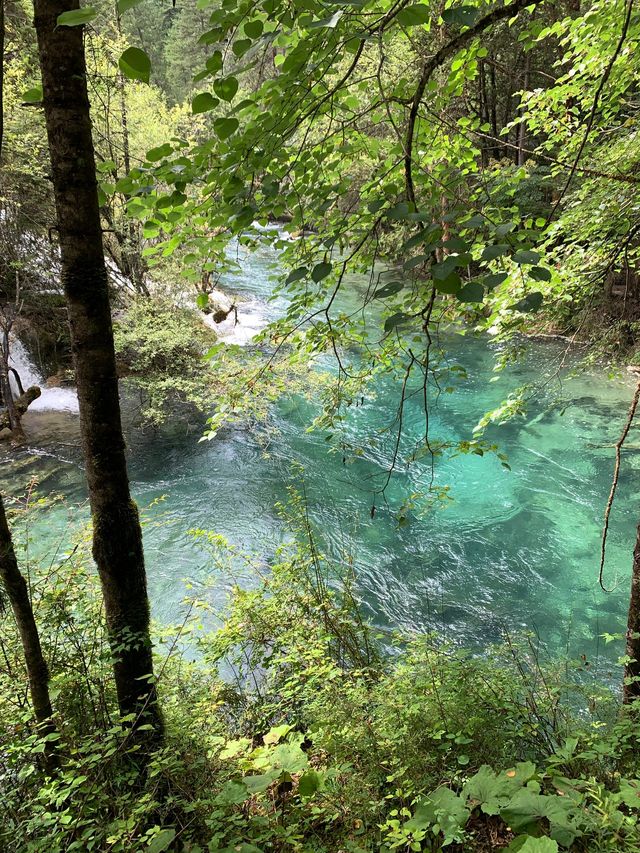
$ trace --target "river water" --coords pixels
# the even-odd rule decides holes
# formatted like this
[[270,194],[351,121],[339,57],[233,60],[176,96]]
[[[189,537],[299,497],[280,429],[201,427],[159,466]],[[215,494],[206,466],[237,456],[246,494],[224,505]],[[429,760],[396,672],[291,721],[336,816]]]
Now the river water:
[[[468,439],[479,418],[502,401],[511,388],[532,382],[537,388],[525,417],[488,430],[487,435],[508,457],[510,471],[493,454],[444,457],[435,462],[435,486],[449,487],[450,501],[429,511],[416,507],[401,526],[396,513],[406,495],[424,490],[432,474],[428,458],[396,473],[387,492],[388,508],[378,499],[378,512],[371,518],[372,488],[385,474],[391,454],[391,435],[353,462],[332,451],[323,433],[306,431],[317,408],[297,397],[282,400],[273,413],[274,434],[267,447],[247,430],[223,430],[213,441],[199,442],[200,430],[177,422],[161,432],[128,430],[129,462],[133,493],[142,508],[164,498],[146,512],[145,545],[153,615],[162,622],[178,620],[187,580],[199,587],[212,573],[210,556],[188,532],[192,527],[213,530],[226,536],[231,543],[268,561],[289,534],[274,506],[287,498],[287,486],[301,483],[301,466],[309,513],[327,553],[340,565],[354,564],[364,610],[378,625],[414,631],[433,630],[477,649],[523,629],[534,631],[552,652],[585,653],[596,667],[609,668],[613,656],[603,649],[600,634],[622,630],[636,522],[640,509],[640,439],[634,429],[629,436],[610,530],[606,579],[615,591],[603,594],[597,581],[602,515],[612,480],[614,444],[625,421],[633,385],[627,376],[612,378],[600,370],[572,376],[556,369],[565,349],[561,342],[530,342],[525,358],[492,380],[497,345],[486,339],[450,335],[445,341],[450,357],[467,368],[468,378],[457,383],[455,392],[432,398],[430,434],[434,439]],[[0,486],[18,495],[32,476],[40,477],[39,493],[63,492],[68,504],[50,509],[33,536],[41,550],[51,549],[70,539],[74,521],[87,516],[75,412],[44,409],[29,412],[25,420],[30,446],[13,454],[6,452],[0,470]],[[229,325],[222,330],[227,340],[246,338],[282,309],[282,302],[268,303],[275,255],[267,251],[245,258],[242,273],[228,279],[225,285],[244,297],[238,330]],[[353,412],[346,425],[352,441],[364,440],[388,423],[398,388],[388,379],[381,382],[378,393]],[[423,430],[423,414],[418,399],[407,404],[404,426],[408,440]],[[222,573],[203,593],[222,606],[233,580]]]

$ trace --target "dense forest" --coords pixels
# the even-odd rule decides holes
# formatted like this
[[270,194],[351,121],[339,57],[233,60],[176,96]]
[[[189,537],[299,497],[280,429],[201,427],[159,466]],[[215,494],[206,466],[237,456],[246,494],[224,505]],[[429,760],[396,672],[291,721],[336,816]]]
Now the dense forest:
[[0,852],[387,853],[394,851],[640,851],[640,467],[637,422],[640,397],[640,158],[640,4],[627,0],[98,0],[0,0]]

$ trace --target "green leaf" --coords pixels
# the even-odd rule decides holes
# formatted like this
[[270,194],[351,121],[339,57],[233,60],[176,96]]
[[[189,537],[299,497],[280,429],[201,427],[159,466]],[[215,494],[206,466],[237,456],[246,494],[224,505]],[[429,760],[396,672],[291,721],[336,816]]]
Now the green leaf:
[[146,848],[147,853],[162,853],[167,850],[175,838],[177,832],[172,828],[168,828],[162,830],[156,835],[154,837]]
[[493,260],[507,253],[509,249],[509,246],[505,244],[498,244],[494,245],[489,245],[484,248],[481,256],[483,260]]
[[264,29],[264,24],[260,19],[252,21],[247,22],[244,26],[244,31],[247,36],[251,39],[255,39],[260,37]]
[[303,279],[308,275],[309,271],[307,267],[303,266],[295,269],[290,272],[285,282],[285,286]]
[[209,296],[205,293],[199,293],[196,299],[196,303],[197,307],[201,310],[205,310],[209,303]]
[[512,259],[516,264],[536,264],[540,259],[539,253],[528,250],[520,250],[515,252]]
[[138,5],[143,0],[117,0],[117,9],[121,14]]
[[471,6],[459,6],[442,11],[442,19],[447,26],[471,26],[474,22],[478,13],[478,9]]
[[492,273],[484,276],[482,280],[484,287],[490,290],[496,287],[504,282],[508,277],[508,273]]
[[538,281],[543,281],[547,282],[551,280],[552,276],[551,271],[546,268],[538,266],[533,266],[529,271],[529,275],[533,280]]
[[80,26],[88,23],[94,19],[98,14],[96,9],[92,7],[85,7],[80,9],[67,11],[60,14],[57,18],[57,26],[64,26],[71,27]]
[[224,118],[225,117],[217,119],[214,123],[214,131],[218,137],[222,140],[229,138],[238,128],[239,122],[236,118],[232,117]]
[[440,279],[434,279],[434,284],[437,291],[447,294],[454,294],[461,288],[461,280],[459,274],[456,272],[451,272],[446,278]]
[[280,773],[278,770],[271,770],[264,774],[249,776],[245,776],[242,780],[250,794],[260,793],[264,791],[279,777]]
[[407,320],[410,319],[409,316],[404,313],[399,312],[394,314],[387,318],[384,324],[384,331],[389,332]]
[[230,102],[238,91],[238,81],[235,77],[231,76],[230,77],[222,78],[214,82],[213,87],[216,94],[223,100],[227,102]]
[[341,10],[337,10],[332,16],[315,21],[308,25],[308,29],[330,28],[331,29],[335,28],[345,11]]
[[283,724],[279,726],[272,727],[266,735],[264,735],[263,740],[264,744],[269,745],[275,745],[292,730],[292,726],[288,724]]
[[409,206],[406,202],[401,202],[388,210],[386,215],[390,219],[406,219],[409,214]]
[[121,71],[128,79],[137,80],[145,83],[149,83],[151,68],[151,61],[144,51],[135,47],[129,47],[123,53],[119,59],[118,64]]
[[514,305],[515,310],[525,313],[535,312],[539,310],[543,302],[543,295],[541,292],[535,291],[529,294]]
[[208,72],[215,74],[222,70],[223,66],[223,59],[221,51],[217,50],[206,61],[205,66]]
[[314,282],[318,283],[329,275],[332,269],[332,264],[328,262],[322,262],[316,265],[315,265],[311,273],[311,276]]
[[215,98],[208,92],[203,92],[195,96],[192,102],[192,114],[200,114],[215,109],[220,102],[219,99]]
[[423,24],[429,21],[430,15],[430,11],[428,5],[421,3],[417,3],[405,7],[397,14],[396,19],[402,26],[414,26]]
[[308,797],[312,796],[321,786],[322,778],[318,772],[314,770],[308,770],[299,778],[298,790],[301,796]]
[[240,57],[244,55],[251,47],[251,39],[239,39],[234,42],[232,48],[233,53],[236,57]]
[[459,839],[470,815],[470,811],[466,806],[463,799],[445,786],[441,786],[419,804],[413,817],[404,824],[403,830],[413,832],[433,826],[437,826],[444,836],[444,845],[448,846],[454,841]]
[[147,162],[157,162],[173,153],[173,149],[169,142],[148,151],[146,155]]
[[43,96],[42,86],[40,85],[28,90],[22,94],[22,100],[24,103],[33,104],[42,102]]
[[481,283],[476,281],[472,281],[463,286],[456,294],[458,299],[462,302],[482,303],[484,297],[484,289]]
[[521,853],[558,853],[559,849],[558,844],[556,841],[546,837],[537,838],[531,837],[527,837],[526,841],[519,849]]
[[400,281],[395,281],[387,283],[387,284],[376,289],[373,295],[373,299],[380,299],[387,298],[394,295],[404,288],[404,282]]

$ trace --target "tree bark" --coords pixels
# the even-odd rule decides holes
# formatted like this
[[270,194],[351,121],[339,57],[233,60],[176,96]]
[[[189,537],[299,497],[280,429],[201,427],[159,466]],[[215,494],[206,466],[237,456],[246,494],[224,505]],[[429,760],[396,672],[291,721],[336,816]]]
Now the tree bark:
[[0,162],[2,161],[4,124],[4,99],[3,95],[4,87],[4,66],[5,30],[5,19],[4,0],[0,0]]
[[625,664],[623,688],[623,702],[628,704],[640,698],[640,525],[638,525],[633,556],[632,576],[626,639],[626,654],[630,660]]
[[56,26],[59,14],[78,8],[78,0],[33,0],[43,89],[43,101],[47,130],[61,254],[62,276],[68,310],[79,403],[82,443],[93,523],[93,553],[102,586],[107,624],[114,661],[114,673],[120,712],[132,716],[133,726],[151,723],[156,739],[161,738],[163,729],[153,677],[152,654],[149,630],[150,617],[140,524],[137,509],[130,495],[121,422],[112,325],[101,228],[87,86],[82,27]]
[[[47,665],[42,652],[39,635],[25,578],[20,571],[15,553],[2,499],[0,495],[0,577],[15,618],[23,650],[29,683],[32,707],[41,735],[50,735],[56,730],[52,715],[52,708],[48,686],[49,675]],[[57,764],[54,741],[47,741],[47,747],[44,753],[46,770],[53,771]]]
[[2,329],[2,343],[0,357],[0,393],[5,407],[9,427],[13,433],[13,440],[19,442],[24,442],[26,439],[22,426],[21,417],[27,409],[20,410],[17,406],[13,396],[13,391],[10,384],[10,370],[9,363],[10,353],[9,332],[6,324]]

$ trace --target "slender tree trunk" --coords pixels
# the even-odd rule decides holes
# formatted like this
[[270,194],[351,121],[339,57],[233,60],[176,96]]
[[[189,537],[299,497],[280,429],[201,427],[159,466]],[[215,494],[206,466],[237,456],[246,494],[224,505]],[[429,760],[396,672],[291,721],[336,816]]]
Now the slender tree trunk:
[[13,440],[19,442],[23,442],[25,437],[21,422],[21,416],[16,406],[10,382],[9,373],[10,373],[9,360],[10,355],[9,332],[5,327],[2,331],[2,343],[0,355],[0,392],[2,396],[2,400],[7,410],[9,426],[13,434]]
[[[526,144],[526,124],[522,120],[518,126],[518,134],[517,165],[520,166],[524,165],[526,158],[525,150]],[[528,91],[529,83],[530,59],[530,55],[527,53],[524,58],[524,66],[523,89],[524,93]],[[521,98],[521,106],[524,99]]]
[[[47,665],[43,655],[26,581],[19,569],[6,516],[2,498],[0,495],[0,577],[15,618],[23,650],[29,683],[32,707],[41,735],[52,734],[55,730],[52,714],[52,708],[48,686],[49,675]],[[57,765],[55,746],[52,741],[47,741],[48,746],[44,754],[46,770],[52,771]]]
[[[497,113],[497,85],[495,69],[493,62],[493,57],[491,57],[492,61],[490,65],[490,78],[491,96],[490,111],[492,134],[495,141],[499,135]],[[502,146],[496,144],[494,148],[495,154],[495,159],[500,159],[502,155]]]
[[626,654],[630,660],[625,666],[623,693],[623,701],[627,704],[640,698],[640,525],[638,525],[633,557],[631,588],[628,615],[626,642]]
[[5,0],[0,0],[0,164],[2,160],[3,144],[4,122],[4,100],[3,96],[4,82],[4,72],[5,32],[5,15],[4,4]]
[[62,277],[67,302],[79,400],[82,442],[93,522],[93,553],[102,586],[107,624],[114,660],[114,673],[120,711],[124,715],[134,715],[135,723],[151,723],[157,738],[162,736],[162,723],[154,684],[149,626],[150,619],[141,533],[137,509],[130,495],[121,422],[108,285],[104,257],[88,99],[82,27],[56,26],[59,14],[79,7],[77,0],[34,0],[36,27],[62,266]]

